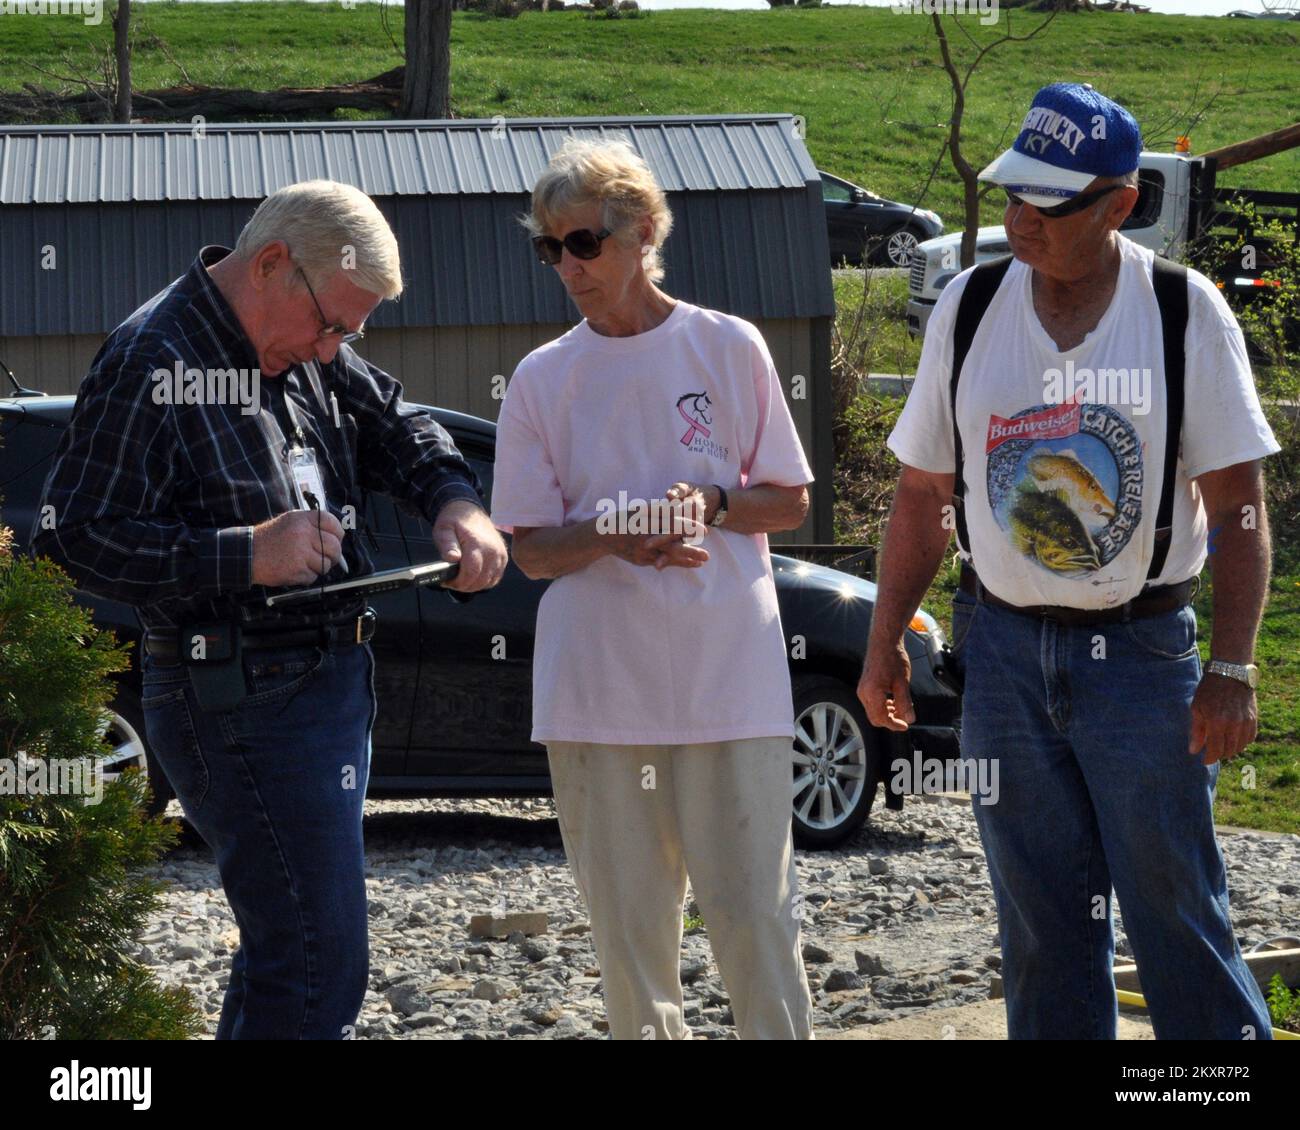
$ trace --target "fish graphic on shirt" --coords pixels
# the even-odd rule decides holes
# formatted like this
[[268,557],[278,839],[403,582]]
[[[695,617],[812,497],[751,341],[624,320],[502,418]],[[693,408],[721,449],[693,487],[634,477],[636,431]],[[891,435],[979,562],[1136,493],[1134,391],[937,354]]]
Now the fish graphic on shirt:
[[1026,464],[1037,491],[1058,494],[1091,533],[1103,528],[1117,515],[1116,505],[1095,476],[1071,449],[1053,452],[1049,449],[1029,456]]
[[1016,502],[1009,515],[1012,538],[1018,551],[1030,557],[1053,572],[1068,576],[1075,576],[1101,568],[1098,548],[1089,531],[1071,505],[1066,490],[1039,490],[1026,479],[1018,484]]

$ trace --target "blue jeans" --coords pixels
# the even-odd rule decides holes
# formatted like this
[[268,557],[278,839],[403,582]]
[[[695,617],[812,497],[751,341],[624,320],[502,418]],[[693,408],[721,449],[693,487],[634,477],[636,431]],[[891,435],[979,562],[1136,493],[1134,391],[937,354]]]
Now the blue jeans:
[[308,646],[245,651],[242,662],[249,696],[233,710],[208,713],[199,708],[186,666],[160,664],[146,655],[143,667],[143,707],[148,739],[187,816],[214,853],[224,889],[240,930],[216,1039],[340,1039],[349,1036],[367,988],[369,963],[362,821],[374,717],[373,660],[369,644],[328,651]]
[[953,645],[957,664],[965,673],[962,725],[963,757],[996,761],[996,803],[973,805],[997,903],[1009,1039],[1115,1039],[1118,1013],[1111,968],[1114,950],[1110,897],[1117,894],[1156,1036],[1160,1039],[1270,1039],[1267,1005],[1242,956],[1229,919],[1226,873],[1213,828],[1212,800],[1219,769],[1187,753],[1193,694],[1202,675],[1191,606],[1153,617],[1097,626],[1067,626],[1013,612],[959,592],[954,602]]

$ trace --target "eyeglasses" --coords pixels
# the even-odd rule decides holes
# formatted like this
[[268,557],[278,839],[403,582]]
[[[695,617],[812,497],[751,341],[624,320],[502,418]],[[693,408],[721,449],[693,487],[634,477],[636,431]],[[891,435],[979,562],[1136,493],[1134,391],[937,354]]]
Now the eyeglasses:
[[[1042,216],[1050,218],[1059,218],[1074,214],[1089,207],[1097,200],[1111,192],[1129,186],[1112,184],[1089,193],[1078,194],[1063,203],[1045,208],[1033,205]],[[1009,190],[1005,190],[1008,205],[1020,206],[1027,202]]]
[[595,233],[587,229],[578,229],[567,234],[562,240],[551,236],[534,236],[532,242],[541,263],[548,265],[556,265],[561,262],[563,249],[567,248],[572,255],[583,260],[592,260],[600,255],[602,241],[613,233],[608,228]]
[[322,326],[319,338],[338,336],[341,343],[349,343],[364,339],[364,329],[350,331],[340,323],[329,323],[322,310],[304,271],[299,267],[296,272],[301,276],[316,307]]

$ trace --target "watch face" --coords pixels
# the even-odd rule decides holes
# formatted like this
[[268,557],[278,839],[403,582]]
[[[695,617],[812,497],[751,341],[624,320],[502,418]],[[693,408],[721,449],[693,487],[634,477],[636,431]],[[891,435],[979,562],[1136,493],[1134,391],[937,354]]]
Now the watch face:
[[1259,671],[1257,665],[1247,665],[1245,669],[1247,677],[1248,684],[1252,689],[1258,687],[1259,677]]

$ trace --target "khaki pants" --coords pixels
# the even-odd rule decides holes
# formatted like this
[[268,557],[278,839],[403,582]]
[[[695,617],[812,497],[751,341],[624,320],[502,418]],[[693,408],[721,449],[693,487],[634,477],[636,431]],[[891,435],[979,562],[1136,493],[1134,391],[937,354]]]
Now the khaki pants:
[[790,832],[791,740],[785,737],[685,745],[607,745],[553,741],[547,748],[562,837],[574,878],[589,912],[612,1037],[616,1039],[690,1038],[683,1016],[679,964],[688,873],[742,1039],[812,1039],[811,1001],[800,950],[800,910]]

